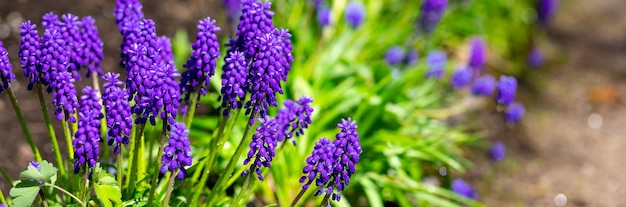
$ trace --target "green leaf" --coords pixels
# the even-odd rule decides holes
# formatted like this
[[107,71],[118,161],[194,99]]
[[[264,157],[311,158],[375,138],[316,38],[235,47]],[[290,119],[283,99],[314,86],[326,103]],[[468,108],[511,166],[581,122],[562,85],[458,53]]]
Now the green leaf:
[[24,179],[31,179],[54,184],[56,181],[56,176],[58,169],[48,162],[44,160],[40,164],[40,170],[38,170],[34,167],[29,165],[27,169],[27,170],[24,171],[20,173],[20,177]]
[[[41,188],[40,184],[36,182],[27,180],[21,180],[15,182],[13,187],[10,191],[10,195],[12,199],[13,205],[15,207],[28,207],[32,205],[38,194]],[[34,167],[32,168],[36,171]]]
[[96,196],[101,203],[105,207],[112,207],[114,203],[118,205],[122,203],[121,196],[121,190],[113,176],[105,172],[100,168],[96,165],[96,171],[95,173],[97,182],[95,183],[94,188]]
[[380,192],[381,192],[371,180],[367,178],[361,178],[360,183],[363,187],[366,195],[368,199],[370,206],[375,207],[383,207],[383,200],[380,194]]

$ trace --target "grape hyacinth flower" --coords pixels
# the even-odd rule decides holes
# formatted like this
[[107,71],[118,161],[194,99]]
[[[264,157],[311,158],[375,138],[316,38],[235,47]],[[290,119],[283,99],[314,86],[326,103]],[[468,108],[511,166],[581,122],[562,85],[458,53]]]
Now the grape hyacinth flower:
[[246,63],[245,58],[243,53],[236,51],[228,53],[225,59],[225,63],[223,67],[222,82],[221,94],[220,98],[222,102],[221,106],[224,110],[223,112],[223,116],[228,116],[230,109],[240,109],[243,105],[242,103],[245,98],[246,94],[246,77],[248,73],[248,67],[246,67]]
[[442,51],[435,51],[430,53],[427,57],[427,61],[428,67],[426,74],[427,79],[428,78],[440,78],[443,76],[446,62],[447,60],[446,54]]
[[20,25],[20,34],[21,38],[18,56],[20,57],[20,63],[23,69],[24,76],[29,80],[28,90],[32,90],[33,86],[39,79],[39,61],[41,54],[41,41],[35,24],[32,24],[30,20],[25,22]]
[[517,81],[515,77],[508,76],[502,75],[498,83],[498,92],[496,101],[498,103],[506,106],[510,104],[514,101],[517,88]]
[[460,89],[466,86],[471,81],[472,75],[472,71],[469,69],[465,67],[458,67],[453,74],[450,81],[452,86],[456,89]]
[[546,26],[550,20],[551,20],[555,13],[556,9],[558,3],[557,0],[538,0],[538,12],[537,10],[538,16],[538,21],[542,26]]
[[40,68],[38,72],[40,77],[39,81],[48,87],[47,91],[50,92],[54,89],[60,88],[56,82],[60,82],[61,78],[57,77],[62,72],[73,72],[69,71],[70,55],[65,46],[65,39],[63,39],[62,34],[57,29],[53,28],[45,31],[42,42],[41,53],[39,61],[40,63]]
[[75,79],[73,77],[72,73],[67,71],[63,71],[57,74],[56,71],[54,76],[56,84],[55,89],[53,93],[53,104],[56,108],[54,112],[57,119],[60,121],[64,119],[72,123],[76,123],[76,118],[71,115],[76,113],[76,110],[79,106],[78,100],[74,83]]
[[172,46],[171,41],[167,36],[159,36],[157,39],[157,48],[158,46],[160,52],[159,53],[157,60],[165,62],[165,63],[170,65],[175,68],[176,68],[176,63],[175,65],[173,50]]
[[210,78],[215,74],[216,60],[220,55],[219,42],[216,34],[215,33],[220,31],[220,28],[215,25],[215,21],[209,17],[199,21],[198,27],[198,31],[196,39],[192,46],[193,51],[184,67],[188,69],[182,73],[182,75],[180,86],[182,97],[185,102],[189,102],[191,94],[196,92],[199,88],[199,93],[196,98],[199,100],[201,95],[206,95],[206,88],[210,86]]
[[390,65],[396,65],[402,62],[404,57],[404,53],[405,53],[403,48],[399,46],[394,46],[387,50],[387,51],[385,55],[385,61]]
[[[333,192],[331,196],[332,200],[340,201],[340,192],[343,191],[350,181],[350,177],[354,174],[356,170],[355,166],[359,161],[362,150],[357,130],[356,122],[350,118],[342,119],[342,120],[338,127],[342,130],[336,135],[336,139],[332,142],[335,146],[335,154],[338,155],[338,160],[332,164],[334,164],[334,171],[331,175],[331,181],[335,184],[329,184],[326,194]],[[338,192],[334,193],[332,188],[335,188]]]
[[360,27],[364,20],[365,16],[366,10],[363,4],[359,2],[355,1],[351,1],[346,5],[345,10],[345,18],[347,23],[354,29]]
[[541,50],[535,47],[530,51],[530,52],[528,56],[527,63],[528,64],[530,68],[537,69],[541,67],[544,63],[544,58],[543,54]]
[[48,12],[42,16],[42,25],[46,30],[59,27],[61,26],[61,22],[59,20],[58,15],[53,12]]
[[121,150],[121,144],[125,145],[129,143],[129,137],[131,133],[132,123],[131,109],[128,100],[128,94],[125,88],[122,88],[123,82],[118,79],[120,75],[116,73],[108,73],[103,76],[104,81],[108,81],[104,85],[104,90],[102,97],[107,119],[107,142],[109,146],[114,146],[113,152],[118,155]]
[[486,45],[485,41],[481,38],[480,37],[476,37],[471,40],[470,45],[470,52],[469,63],[468,65],[474,70],[475,74],[479,74],[481,72],[486,61],[486,57],[487,53],[486,49]]
[[265,39],[267,35],[272,33],[275,29],[272,19],[274,13],[270,10],[271,6],[271,1],[264,2],[256,0],[243,0],[242,3],[242,15],[241,15],[237,31],[237,37],[236,41],[230,43],[231,48],[228,52],[240,51],[245,54],[246,62],[250,62],[255,56],[258,51],[262,46],[261,41]]
[[[32,167],[36,169],[37,171],[41,171],[41,167],[39,162],[35,161],[31,161],[30,163],[29,161],[28,167]],[[39,180],[31,180],[33,179],[29,180],[32,181],[36,182],[40,184],[43,184],[43,181]],[[2,206],[1,204],[0,206]]]
[[223,4],[225,7],[226,12],[228,19],[228,21],[234,24],[238,24],[237,23],[236,21],[240,18],[241,14],[241,0],[223,0]]
[[315,181],[316,186],[322,188],[314,194],[321,195],[327,190],[323,187],[330,181],[330,175],[333,174],[334,168],[334,163],[338,161],[338,156],[335,152],[335,146],[330,139],[326,138],[322,138],[315,143],[314,149],[311,155],[305,159],[307,165],[303,168],[303,172],[305,175],[300,178],[299,182],[304,183],[303,190],[307,190],[314,181]]
[[404,64],[408,65],[406,66],[411,66],[415,65],[418,61],[419,56],[418,51],[414,49],[410,49],[405,58],[403,61],[404,61]]
[[100,128],[101,124],[101,120],[104,116],[101,111],[103,107],[99,104],[100,99],[97,95],[97,91],[90,86],[87,86],[82,90],[83,94],[81,97],[81,106],[79,114],[79,118],[78,129],[73,140],[73,144],[76,156],[76,160],[74,164],[74,173],[78,174],[82,167],[94,167],[99,159],[99,143],[101,140]]
[[495,88],[496,82],[495,84],[495,79],[490,75],[484,75],[484,76],[477,78],[473,83],[471,87],[471,91],[473,95],[480,96],[488,97],[491,96]]
[[2,82],[0,86],[0,92],[1,92],[5,89],[7,89],[12,81],[15,80],[15,76],[12,71],[12,64],[11,64],[9,59],[7,50],[4,48],[3,43],[4,42],[0,41],[0,78]]
[[524,115],[525,113],[525,109],[523,105],[519,103],[515,102],[508,106],[508,108],[505,113],[505,120],[508,122],[515,123],[519,122]]
[[331,19],[330,21],[331,13],[331,9],[326,6],[321,6],[317,9],[316,18],[317,20],[320,25],[320,26],[325,27],[329,25],[330,25]]
[[[309,105],[314,101],[309,97],[303,96],[295,102],[288,100],[284,101],[284,108],[280,109],[276,117],[276,124],[278,136],[277,138],[279,142],[280,142],[293,138],[295,132],[295,136],[299,136],[304,134],[304,129],[307,129],[312,122],[311,116],[314,109]],[[296,139],[291,139],[294,146],[296,145]]]
[[114,14],[119,31],[123,34],[133,29],[133,22],[140,22],[144,18],[144,14],[142,10],[142,4],[137,0],[116,0],[116,7],[114,11]]
[[[60,27],[57,27],[60,31],[65,42],[66,51],[69,55],[69,70],[76,74],[79,69],[80,71],[80,65],[83,51],[86,45],[81,35],[81,23],[78,19],[78,17],[72,14],[65,14],[61,16],[62,21]],[[81,75],[76,75],[75,78],[79,79]]]
[[464,179],[457,178],[452,182],[451,186],[451,190],[459,195],[463,196],[464,197],[476,200],[478,198],[478,194],[476,189],[468,183],[463,180]]
[[81,23],[82,25],[80,30],[81,32],[81,38],[84,43],[83,51],[81,52],[82,56],[80,59],[80,63],[82,67],[86,68],[85,77],[89,77],[92,73],[96,73],[98,75],[104,75],[101,66],[101,62],[103,58],[103,41],[100,39],[98,29],[95,24],[95,18],[88,16],[82,18]]
[[488,156],[491,161],[496,162],[501,160],[504,159],[504,158],[506,154],[506,149],[505,145],[501,142],[498,141],[498,142],[493,143],[491,148],[488,153]]
[[422,4],[421,11],[418,22],[418,27],[419,31],[423,34],[429,34],[433,32],[436,27],[443,16],[447,6],[448,0],[425,0]]
[[186,171],[185,167],[190,166],[192,162],[190,143],[188,136],[189,132],[184,123],[177,122],[172,125],[168,145],[164,147],[164,152],[161,161],[162,164],[159,171],[163,174],[169,171],[173,173],[178,170],[177,178],[181,180],[185,177]]
[[[263,181],[264,179],[262,175],[261,167],[271,168],[271,162],[275,156],[275,149],[277,145],[278,137],[278,133],[276,129],[276,120],[271,118],[265,117],[267,118],[259,119],[261,125],[256,128],[257,132],[252,136],[252,140],[250,144],[250,149],[247,155],[247,157],[243,162],[244,165],[247,165],[251,160],[254,163],[250,166],[249,171],[253,173],[256,173],[259,180]],[[247,171],[242,172],[242,176],[247,176]]]

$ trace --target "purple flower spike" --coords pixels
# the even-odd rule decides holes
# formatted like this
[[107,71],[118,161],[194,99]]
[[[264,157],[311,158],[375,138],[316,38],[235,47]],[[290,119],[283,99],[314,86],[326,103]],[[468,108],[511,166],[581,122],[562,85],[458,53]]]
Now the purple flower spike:
[[535,47],[530,51],[530,52],[528,56],[527,62],[530,68],[537,69],[542,67],[544,63],[544,58],[543,54],[541,50]]
[[74,79],[72,73],[65,71],[55,74],[56,81],[56,85],[55,89],[53,93],[53,105],[57,108],[54,110],[57,120],[61,120],[64,118],[70,122],[75,123],[77,119],[71,115],[76,113],[76,110],[79,106],[75,88],[74,83]]
[[271,2],[268,1],[264,2],[256,0],[242,0],[242,15],[241,15],[237,31],[237,40],[233,43],[231,43],[231,47],[235,48],[235,50],[229,52],[239,51],[244,53],[247,62],[250,62],[255,56],[260,46],[261,48],[261,41],[267,34],[272,33],[275,29],[272,19],[274,13],[270,10],[271,6]]
[[418,27],[421,33],[428,34],[432,33],[439,23],[439,22],[443,16],[447,6],[448,0],[425,0],[421,7],[421,11],[418,22]]
[[176,68],[176,65],[174,60],[173,49],[171,44],[171,40],[166,36],[159,36],[156,43],[160,50],[158,58],[158,61],[161,61],[172,66],[172,67]]
[[248,70],[244,55],[243,53],[237,51],[228,53],[225,59],[225,63],[223,67],[221,96],[220,97],[222,103],[222,107],[224,110],[223,115],[228,117],[230,109],[237,109],[243,106],[242,102],[245,98],[247,92],[245,88],[246,84],[246,77],[248,73]]
[[89,16],[82,18],[82,27],[80,28],[82,41],[84,42],[84,47],[80,48],[84,51],[81,52],[82,56],[80,59],[81,66],[86,68],[85,77],[89,77],[91,73],[95,73],[99,75],[104,75],[101,66],[101,62],[103,58],[103,41],[100,39],[98,29],[95,24],[95,19]]
[[488,153],[488,156],[491,161],[496,162],[501,160],[505,158],[506,153],[506,149],[505,145],[501,142],[494,142],[492,146]]
[[488,97],[491,96],[495,88],[495,79],[490,75],[485,75],[481,77],[476,79],[473,83],[471,87],[471,91],[473,95],[480,96]]
[[316,16],[317,20],[320,25],[320,26],[325,27],[329,25],[330,25],[330,21],[331,11],[327,6],[322,6],[317,9],[317,12]]
[[9,59],[7,50],[4,48],[3,43],[4,42],[0,41],[0,78],[2,82],[2,85],[0,85],[0,92],[9,87],[10,83],[14,80],[15,80],[15,76],[12,71],[12,64],[11,64]]
[[[338,155],[334,153],[336,150],[335,146],[330,139],[326,138],[321,138],[315,145],[311,156],[307,157],[306,160],[307,165],[303,168],[303,172],[305,175],[300,178],[300,183],[306,183],[303,185],[303,189],[308,189],[315,180],[317,187],[323,187],[330,181],[330,177],[334,170],[333,165],[338,159]],[[315,195],[321,195],[322,192],[318,191]]]
[[129,143],[129,137],[131,133],[132,123],[131,109],[128,100],[128,94],[125,88],[122,88],[123,82],[118,79],[120,75],[116,73],[108,73],[103,76],[104,81],[108,81],[104,85],[104,91],[102,95],[107,119],[107,126],[108,130],[107,135],[107,142],[109,146],[115,145],[113,152],[119,155],[121,148],[121,144],[125,145]]
[[351,1],[346,5],[345,12],[345,18],[347,22],[351,27],[355,29],[359,27],[360,27],[364,20],[366,11],[364,6],[362,3],[355,1]]
[[517,81],[515,77],[508,76],[502,75],[500,78],[498,85],[498,93],[496,101],[498,103],[506,106],[510,104],[514,101],[516,93],[517,87]]
[[42,17],[42,25],[46,30],[59,27],[61,26],[61,22],[59,20],[58,15],[53,12],[51,12],[44,14]]
[[66,42],[63,38],[61,33],[57,30],[53,28],[54,29],[47,29],[44,34],[42,42],[41,53],[39,61],[40,62],[39,79],[40,82],[48,87],[48,92],[50,92],[54,89],[58,88],[57,83],[61,79],[57,76],[62,72],[73,72],[68,70],[70,61],[70,56],[69,52],[65,46]]
[[[302,96],[296,103],[290,100],[284,101],[284,108],[280,109],[276,117],[276,124],[278,131],[278,141],[281,142],[293,138],[295,131],[295,136],[299,136],[304,134],[304,129],[307,129],[312,122],[311,116],[314,109],[310,105],[313,101],[310,97]],[[291,139],[294,146],[296,145],[296,139]]]
[[181,180],[185,177],[186,171],[185,167],[191,166],[192,162],[192,154],[190,146],[190,142],[188,137],[189,131],[186,127],[184,123],[177,122],[172,125],[172,127],[169,138],[168,145],[164,147],[164,152],[161,161],[162,164],[159,171],[163,174],[168,171],[173,173],[178,170],[177,178]]
[[452,182],[451,186],[451,190],[456,193],[464,197],[476,200],[478,197],[478,193],[476,189],[472,186],[464,181],[463,179],[457,178]]
[[404,64],[408,65],[406,66],[411,66],[415,65],[418,61],[419,56],[418,51],[414,49],[410,49],[406,56],[406,58],[404,60]]
[[206,95],[206,88],[210,86],[210,78],[215,74],[216,61],[220,54],[220,48],[218,39],[215,33],[220,31],[220,28],[215,25],[215,20],[208,17],[199,22],[198,27],[197,25],[198,31],[196,38],[196,42],[192,45],[193,52],[184,67],[188,69],[182,73],[182,75],[180,86],[182,97],[185,102],[189,102],[191,94],[196,92],[199,88],[199,94],[195,97],[199,100],[201,95]]
[[[79,116],[78,130],[75,135],[73,142],[76,158],[74,165],[74,173],[78,174],[82,167],[94,167],[99,159],[99,143],[101,140],[100,128],[103,115],[101,111],[102,107],[99,102],[100,100],[97,95],[97,91],[90,86],[86,86],[82,91],[84,95],[81,96],[81,106]],[[66,74],[70,74],[67,71]]]
[[428,78],[437,78],[437,79],[442,77],[444,73],[445,66],[447,59],[446,54],[442,51],[435,51],[430,53],[427,57],[427,61],[428,67],[426,74],[427,79]]
[[142,8],[142,4],[137,0],[116,0],[116,7],[114,11],[114,14],[119,31],[123,34],[132,29],[133,22],[139,22],[143,19],[144,15]]
[[385,55],[385,61],[390,65],[396,65],[402,62],[404,57],[404,54],[405,52],[403,48],[399,46],[394,46],[387,50],[387,51]]
[[454,73],[453,74],[450,81],[452,86],[456,89],[460,89],[466,86],[471,81],[472,75],[472,71],[469,69],[465,67],[458,67]]
[[481,38],[480,37],[476,37],[471,40],[470,45],[470,49],[469,66],[474,70],[477,75],[481,72],[486,61],[486,57],[487,53],[486,49],[486,45],[485,41]]
[[23,69],[24,76],[29,79],[28,90],[32,90],[34,83],[39,80],[39,60],[41,56],[41,41],[35,24],[32,24],[31,21],[26,21],[20,25],[20,33],[21,39],[19,51],[20,63]]
[[505,113],[505,120],[508,122],[514,123],[518,123],[521,120],[525,113],[525,109],[522,104],[515,102],[509,105],[507,110]]
[[[256,173],[259,180],[263,181],[264,179],[262,175],[261,167],[271,168],[271,162],[275,156],[275,149],[277,145],[278,137],[278,133],[276,129],[276,120],[271,118],[267,118],[259,119],[261,125],[256,128],[257,132],[252,136],[252,141],[250,144],[250,149],[247,157],[242,164],[247,165],[252,159],[253,163],[250,167],[249,171],[253,173]],[[241,175],[245,175],[249,172],[243,172],[246,173]]]
[[558,1],[556,0],[539,0],[538,3],[538,21],[541,25],[546,26],[552,18],[554,15],[557,7]]
[[[86,46],[85,42],[83,39],[81,29],[81,23],[78,18],[78,17],[72,14],[63,14],[62,19],[61,26],[59,27],[62,37],[65,41],[66,50],[69,54],[69,70],[77,74],[77,71],[80,70],[80,65],[84,50]],[[76,75],[76,79],[80,79],[80,75]]]
[[338,201],[340,200],[340,192],[343,191],[350,181],[350,177],[354,174],[356,170],[355,166],[359,161],[362,150],[357,130],[356,122],[349,118],[347,119],[342,119],[341,123],[337,126],[342,130],[336,135],[336,139],[332,142],[336,146],[335,153],[340,157],[334,164],[334,168],[333,179],[334,183],[329,186],[328,190],[331,191],[331,186],[337,190],[338,192],[332,194],[332,199]]

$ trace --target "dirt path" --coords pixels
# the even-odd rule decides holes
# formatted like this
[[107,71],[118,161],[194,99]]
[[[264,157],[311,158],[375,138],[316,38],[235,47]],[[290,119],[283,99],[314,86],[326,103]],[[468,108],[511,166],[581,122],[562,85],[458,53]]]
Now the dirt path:
[[540,95],[526,99],[527,113],[522,125],[511,131],[498,135],[497,139],[504,140],[510,150],[507,160],[494,166],[483,164],[477,166],[478,170],[484,172],[481,178],[471,179],[480,187],[482,194],[480,200],[491,206],[557,206],[556,200],[567,198],[567,206],[626,206],[626,142],[626,104],[618,97],[626,97],[626,33],[626,4],[621,0],[569,0],[560,2],[559,13],[548,33],[553,45],[559,53],[553,55],[565,57],[564,62],[548,70],[540,71],[545,78]]

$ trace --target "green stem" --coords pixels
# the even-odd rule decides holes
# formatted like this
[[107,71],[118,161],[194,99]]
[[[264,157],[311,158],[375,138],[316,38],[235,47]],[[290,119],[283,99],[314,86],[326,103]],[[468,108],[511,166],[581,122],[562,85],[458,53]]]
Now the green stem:
[[44,192],[40,190],[39,193],[38,193],[42,201],[42,203],[44,207],[48,207],[48,204],[45,197],[43,193]]
[[305,189],[303,188],[297,195],[294,199],[290,205],[290,207],[294,207],[296,206],[298,202],[302,197],[308,189],[309,188]]
[[[101,106],[105,106],[102,98],[102,94],[100,90],[98,75],[97,73],[92,73],[92,80],[93,88],[94,88],[96,92],[96,96],[99,97]],[[104,160],[106,160],[106,162],[109,162],[110,158],[110,153],[109,144],[104,144],[102,148]],[[100,132],[102,137],[106,137],[107,123],[106,118],[102,118],[104,119],[101,119],[101,125]],[[106,115],[106,111],[105,107],[102,107],[101,112]],[[105,143],[106,143],[107,140],[105,138]]]
[[[190,129],[192,121],[194,117],[197,106],[197,102],[199,98],[200,97],[191,97],[191,102],[189,106],[188,105],[189,109],[187,112],[185,119],[185,124],[188,129]],[[199,92],[194,95],[199,96]]]
[[166,193],[165,198],[163,202],[162,206],[165,207],[169,206],[169,202],[173,188],[173,186],[175,182],[176,174],[179,171],[177,170],[173,172],[172,172],[170,176],[169,182],[168,183],[168,187]]
[[239,206],[239,202],[243,199],[244,195],[246,194],[249,189],[249,187],[251,180],[252,174],[254,173],[253,170],[254,169],[256,165],[254,164],[251,165],[249,175],[247,175],[243,185],[240,191],[233,201],[231,205],[232,206]]
[[321,203],[321,207],[325,207],[329,206],[329,199],[331,194],[329,194],[327,193],[324,197]]
[[61,177],[64,177],[66,173],[65,169],[66,167],[64,164],[59,147],[58,141],[57,140],[55,131],[51,122],[48,115],[48,111],[43,94],[41,83],[36,83],[40,104],[43,116],[47,127],[54,153],[55,153],[55,157],[59,170]]
[[72,137],[68,121],[64,116],[61,121],[65,139],[67,147],[68,155],[70,160],[74,159],[74,152],[72,142]]
[[117,178],[118,186],[122,187],[122,174],[123,169],[122,164],[122,150],[120,150],[120,152],[117,156],[116,160],[117,168],[117,172],[116,174]]
[[130,181],[131,167],[129,167],[133,165],[133,157],[136,139],[138,127],[135,123],[131,129],[131,133],[129,143],[129,151],[127,167],[125,175],[127,175],[125,178],[125,184],[126,182],[127,186]]
[[6,199],[2,191],[0,189],[0,204],[4,204],[8,205],[9,204]]
[[[211,194],[209,198],[209,202],[214,203],[213,196],[221,192],[226,188],[225,183],[231,176],[238,161],[240,157],[243,152],[243,150],[247,145],[249,136],[252,130],[254,124],[246,123],[246,127],[244,133],[240,142],[235,152],[229,161],[226,170],[222,173],[218,179],[214,188],[215,190]],[[254,113],[250,116],[250,120],[254,120],[257,114],[258,113]]]
[[12,105],[17,116],[24,134],[25,135],[37,162],[42,162],[42,158],[38,149],[36,146],[28,127],[22,112],[18,104],[13,91],[11,87],[7,87],[7,93],[10,99]]
[[[148,200],[148,205],[146,206],[152,206],[153,200],[155,194],[157,182],[159,176],[160,170],[159,166],[158,162],[153,165],[155,170],[154,171],[153,176],[151,182],[150,194]],[[159,148],[156,160],[158,160],[163,154],[164,143],[166,139],[168,122],[166,117],[163,121],[163,123],[161,137]],[[171,176],[174,177],[176,176]],[[169,191],[169,186],[168,189]]]
[[143,131],[145,127],[145,124],[142,124],[137,127],[137,132],[135,135],[134,143],[134,148],[131,149],[132,158],[132,162],[130,166],[130,177],[129,184],[128,182],[130,192],[128,193],[133,193],[135,189],[135,185],[137,180],[138,174],[137,176],[139,153],[141,144],[143,135]]
[[53,184],[46,183],[42,184],[45,186],[52,187],[68,195],[78,202],[81,206],[86,207],[85,203],[83,202],[76,196],[62,188]]

